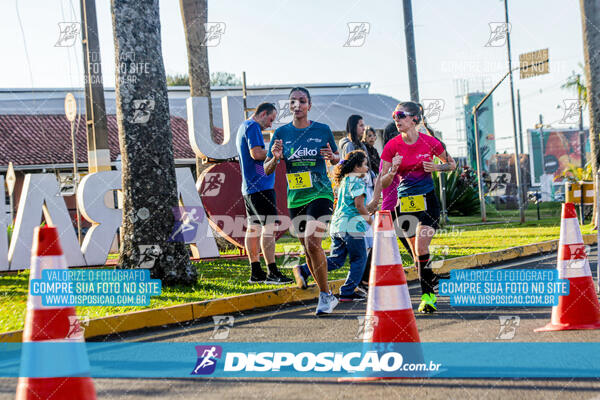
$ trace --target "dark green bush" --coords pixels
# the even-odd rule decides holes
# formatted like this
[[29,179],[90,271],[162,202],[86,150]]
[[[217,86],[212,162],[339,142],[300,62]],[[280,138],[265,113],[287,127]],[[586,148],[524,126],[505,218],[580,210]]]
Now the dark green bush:
[[[446,174],[446,204],[449,215],[457,215],[470,216],[479,213],[480,209],[477,187],[477,177],[474,171],[467,167],[458,167],[457,169]],[[436,192],[440,200],[439,176],[437,172],[433,172],[433,178]]]

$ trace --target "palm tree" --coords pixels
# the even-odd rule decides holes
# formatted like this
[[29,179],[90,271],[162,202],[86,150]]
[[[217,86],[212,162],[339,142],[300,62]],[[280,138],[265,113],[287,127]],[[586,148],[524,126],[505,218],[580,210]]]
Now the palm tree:
[[[593,176],[597,176],[600,163],[600,147],[598,141],[598,135],[600,132],[600,99],[597,97],[600,92],[600,60],[598,56],[600,53],[600,32],[597,27],[600,26],[600,5],[597,0],[580,0],[580,6],[582,18],[582,29],[584,45],[585,75],[585,80],[587,87],[585,99],[589,107],[590,123],[590,142]],[[595,192],[597,195],[599,188],[595,187]]]
[[120,252],[119,265],[125,268],[139,268],[145,256],[143,250],[151,246],[156,257],[151,272],[153,277],[162,280],[163,284],[194,284],[197,280],[197,272],[190,262],[189,253],[184,243],[169,241],[175,222],[173,210],[178,204],[167,86],[162,56],[158,0],[111,0],[113,31],[116,54],[116,94],[120,149],[122,158],[123,222],[123,240]]
[[[210,86],[210,77],[208,59],[208,53],[206,43],[206,32],[205,25],[207,22],[208,9],[207,0],[180,0],[180,5],[185,33],[188,56],[190,97],[208,97],[210,131],[214,141],[213,119]],[[196,157],[197,171],[198,177],[201,171],[201,160]]]

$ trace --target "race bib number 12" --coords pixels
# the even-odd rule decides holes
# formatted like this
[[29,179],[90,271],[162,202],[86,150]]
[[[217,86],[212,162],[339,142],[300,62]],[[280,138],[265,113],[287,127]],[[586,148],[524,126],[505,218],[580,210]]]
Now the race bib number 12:
[[305,171],[307,172],[291,173],[286,174],[289,189],[292,190],[311,188],[312,184],[311,175],[309,171]]

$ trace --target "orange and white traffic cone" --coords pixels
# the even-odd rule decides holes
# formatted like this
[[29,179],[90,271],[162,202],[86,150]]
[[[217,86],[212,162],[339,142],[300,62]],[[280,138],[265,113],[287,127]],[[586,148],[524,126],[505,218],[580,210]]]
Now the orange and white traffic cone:
[[390,211],[379,211],[376,215],[374,226],[373,258],[369,282],[369,288],[366,318],[373,318],[378,321],[370,335],[364,338],[364,342],[420,342],[420,340],[409,292],[400,254]]
[[574,205],[573,203],[563,203],[562,211],[559,246],[557,266],[559,278],[569,280],[569,294],[565,296],[559,296],[559,305],[552,307],[551,322],[544,327],[536,329],[535,332],[548,331],[588,329],[600,329],[600,307],[593,283],[589,262],[587,256]]
[[[93,382],[89,375],[90,366],[83,346],[65,346],[63,350],[72,354],[62,354],[70,363],[67,368],[69,372],[68,377],[32,377],[24,376],[19,378],[16,396],[17,400],[49,399],[56,400],[78,399],[95,400],[96,396]],[[23,338],[23,342],[70,343],[84,343],[83,334],[74,307],[52,307],[42,305],[41,296],[34,296],[30,294],[28,298],[28,304]],[[53,227],[37,227],[34,233],[34,242],[32,250],[30,279],[42,279],[42,270],[47,269],[67,269],[66,262],[59,240],[57,229]],[[21,362],[21,370],[29,374],[35,375],[37,371],[51,371],[63,366],[55,366],[56,360],[43,357],[44,351],[37,351],[24,343]]]
[[[377,343],[420,343],[420,339],[413,310],[409,292],[390,211],[377,211],[373,226],[374,232],[373,255],[369,283],[369,288],[363,338],[367,349],[378,349]],[[367,381],[384,379],[405,378],[400,376],[366,376],[368,377],[342,378],[339,381]],[[414,362],[422,362],[422,356],[420,344],[407,346],[412,354]]]

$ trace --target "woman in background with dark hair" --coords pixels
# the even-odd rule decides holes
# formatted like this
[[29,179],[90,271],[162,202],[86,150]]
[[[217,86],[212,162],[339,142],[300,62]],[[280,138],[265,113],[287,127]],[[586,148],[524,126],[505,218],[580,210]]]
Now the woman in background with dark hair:
[[366,145],[361,140],[365,131],[365,126],[362,116],[358,115],[351,115],[347,121],[346,128],[347,136],[340,140],[338,146],[341,158],[343,158],[349,153],[356,150],[362,150],[367,155],[369,170],[363,178],[367,187],[367,202],[370,202],[373,197],[374,183],[377,173],[371,167],[371,161],[369,157],[369,152]]
[[355,150],[363,150],[367,154],[368,154],[366,146],[361,141],[365,128],[364,122],[362,116],[358,115],[352,115],[347,119],[346,130],[347,135],[340,140],[338,144],[341,158],[345,158],[345,155]]
[[[387,143],[381,155],[382,162],[381,169],[387,170],[401,157],[400,164],[396,174],[399,179],[397,204],[392,214],[396,225],[408,240],[419,274],[422,292],[422,300],[418,310],[423,313],[434,313],[437,309],[437,301],[434,290],[436,277],[431,268],[430,263],[429,245],[439,225],[440,207],[435,191],[431,171],[450,171],[456,168],[456,163],[447,152],[444,145],[435,136],[426,123],[421,105],[413,102],[403,102],[398,105],[393,113],[396,128],[400,134]],[[392,179],[389,175],[381,178],[383,188],[392,185]],[[427,132],[422,134],[416,128],[422,122]],[[434,164],[434,157],[440,158],[442,164]]]
[[378,170],[379,172],[380,157],[378,152],[374,145],[377,139],[376,131],[370,126],[366,126],[361,140],[365,147],[367,151],[369,157],[369,161],[370,169],[377,175]]

